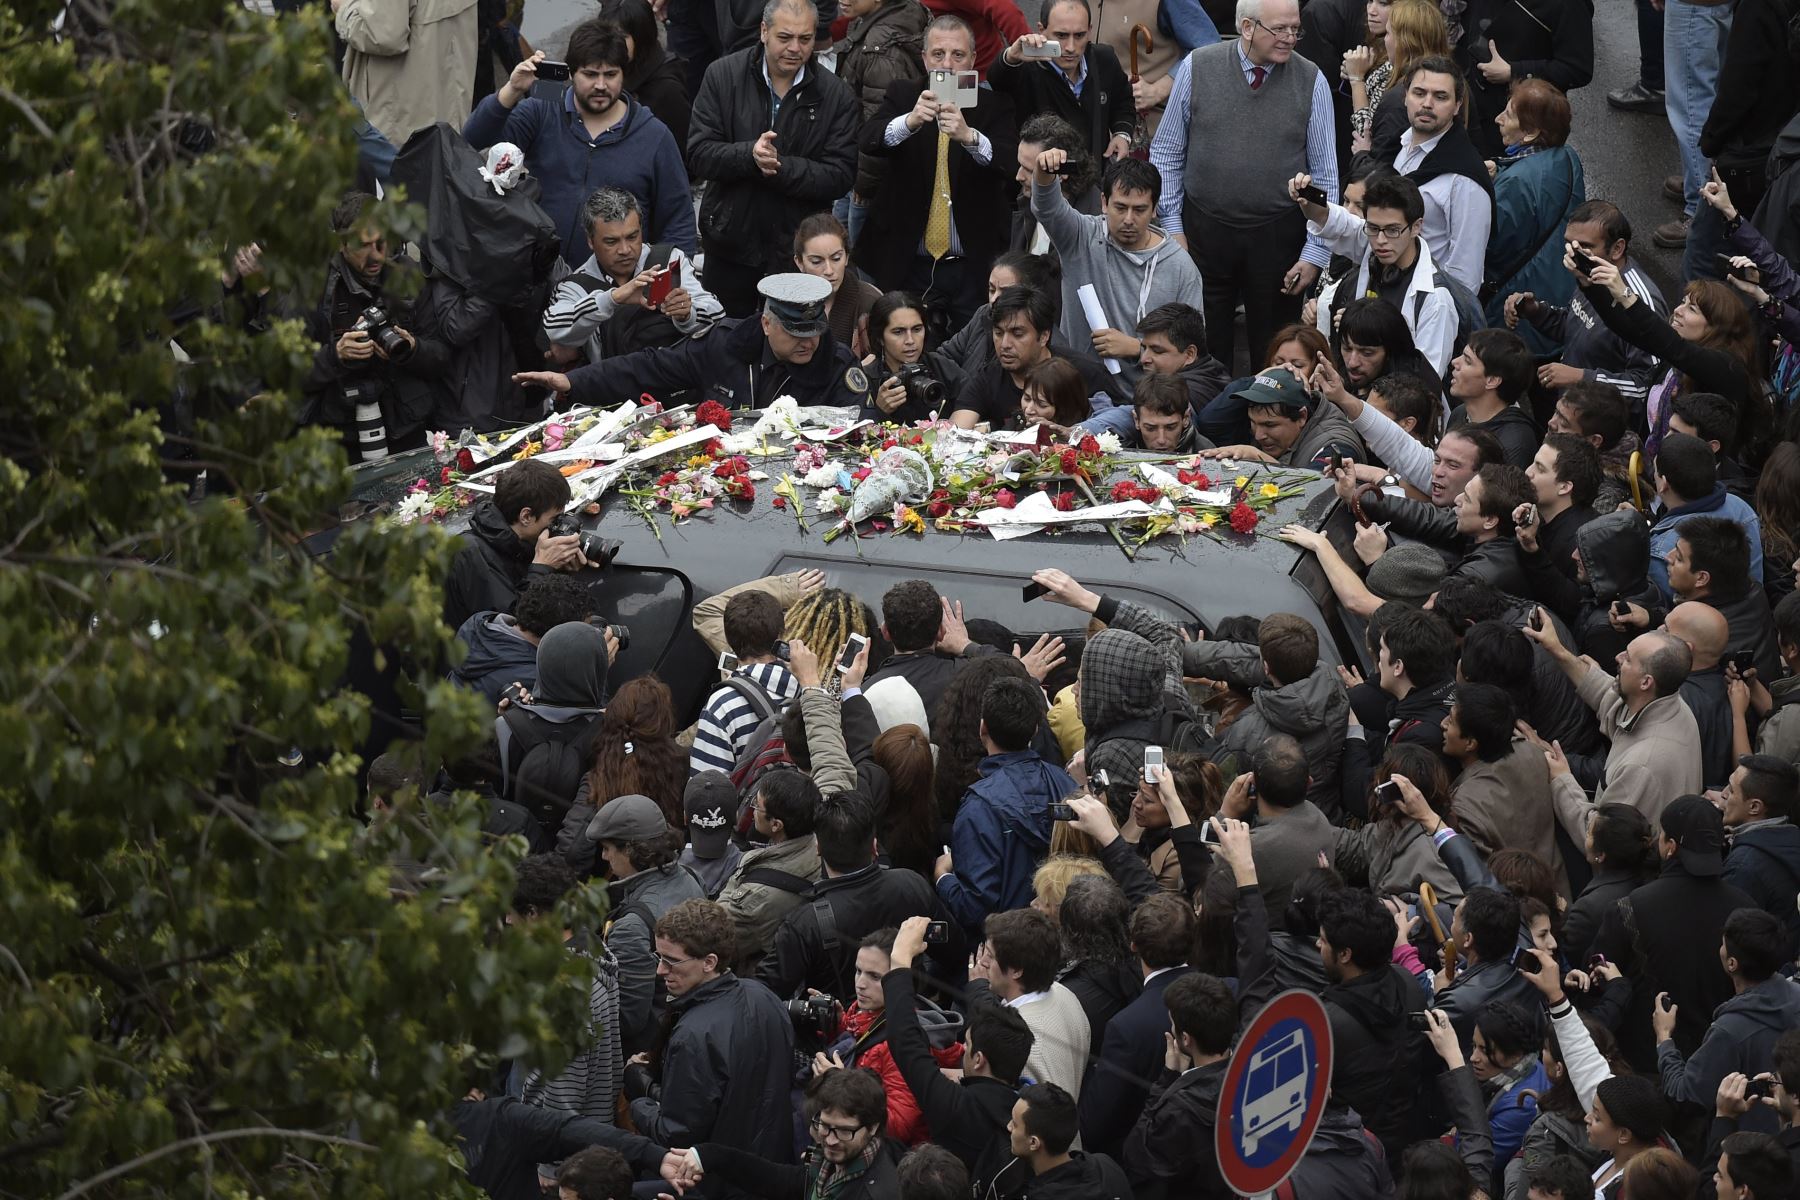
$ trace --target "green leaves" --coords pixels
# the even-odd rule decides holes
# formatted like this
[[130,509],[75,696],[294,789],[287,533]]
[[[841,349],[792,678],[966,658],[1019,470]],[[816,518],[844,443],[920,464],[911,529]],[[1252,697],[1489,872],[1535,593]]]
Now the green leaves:
[[[429,809],[417,798],[367,828],[356,820],[361,747],[374,727],[369,701],[343,682],[364,654],[402,666],[433,762],[462,753],[488,734],[491,713],[442,681],[441,582],[454,546],[435,528],[345,530],[328,559],[310,558],[302,539],[333,524],[351,478],[334,436],[292,426],[311,351],[291,314],[313,304],[333,241],[326,217],[353,174],[353,110],[334,78],[323,10],[277,20],[201,0],[0,0],[0,78],[19,101],[0,103],[9,186],[0,196],[0,365],[9,386],[0,425],[0,855],[0,1194],[51,1196],[124,1166],[87,1195],[404,1196],[466,1194],[441,1114],[504,1053],[554,1068],[577,1048],[586,1025],[588,980],[549,922],[502,927],[521,845],[484,846],[472,798]],[[236,247],[257,242],[278,319],[254,331],[219,280]],[[177,405],[193,413],[191,440],[170,437]],[[203,465],[214,494],[191,501],[190,482]],[[386,214],[404,232],[418,218],[400,207]],[[294,746],[306,753],[298,770],[277,761]],[[571,920],[597,921],[592,897]]]

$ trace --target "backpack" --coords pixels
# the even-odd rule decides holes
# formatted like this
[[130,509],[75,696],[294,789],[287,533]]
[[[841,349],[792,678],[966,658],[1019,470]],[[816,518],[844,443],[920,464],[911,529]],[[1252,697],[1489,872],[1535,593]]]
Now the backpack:
[[[1442,288],[1450,294],[1457,312],[1457,331],[1453,342],[1452,358],[1461,353],[1471,333],[1489,327],[1485,312],[1474,292],[1434,264],[1433,286]],[[1414,292],[1413,297],[1412,327],[1417,328],[1427,292]]]
[[738,753],[729,776],[740,797],[739,832],[747,835],[753,816],[750,806],[741,802],[753,794],[756,783],[767,770],[792,763],[780,731],[780,709],[767,691],[748,675],[733,674],[712,695],[728,690],[734,691],[746,700],[760,719]]
[[547,831],[560,829],[564,815],[572,805],[591,760],[591,738],[599,723],[600,712],[564,722],[549,721],[522,706],[511,706],[496,718],[495,727],[501,769],[500,796],[522,806]]

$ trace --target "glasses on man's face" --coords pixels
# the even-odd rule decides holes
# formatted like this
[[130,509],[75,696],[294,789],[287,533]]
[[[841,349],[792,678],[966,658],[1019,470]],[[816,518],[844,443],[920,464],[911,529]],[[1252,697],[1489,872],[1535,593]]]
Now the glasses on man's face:
[[1404,225],[1393,225],[1383,226],[1365,222],[1364,228],[1366,236],[1372,241],[1377,239],[1392,241],[1398,239],[1404,235],[1410,226]]
[[1279,41],[1297,41],[1302,31],[1301,27],[1297,25],[1272,27],[1264,24],[1261,20],[1252,18],[1255,25]]
[[842,1126],[827,1123],[818,1117],[814,1117],[809,1122],[809,1128],[814,1137],[821,1139],[830,1138],[840,1143],[848,1143],[865,1127],[861,1125]]
[[659,953],[655,956],[662,969],[673,970],[689,962],[694,961],[694,958],[673,958]]

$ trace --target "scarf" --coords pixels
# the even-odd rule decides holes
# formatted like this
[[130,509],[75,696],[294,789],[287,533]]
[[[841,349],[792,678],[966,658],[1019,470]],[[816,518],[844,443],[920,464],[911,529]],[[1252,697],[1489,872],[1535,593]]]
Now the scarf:
[[844,1193],[853,1183],[870,1169],[883,1147],[883,1139],[877,1136],[871,1138],[861,1154],[843,1165],[833,1163],[820,1154],[815,1161],[817,1172],[811,1177],[806,1200],[829,1200]]

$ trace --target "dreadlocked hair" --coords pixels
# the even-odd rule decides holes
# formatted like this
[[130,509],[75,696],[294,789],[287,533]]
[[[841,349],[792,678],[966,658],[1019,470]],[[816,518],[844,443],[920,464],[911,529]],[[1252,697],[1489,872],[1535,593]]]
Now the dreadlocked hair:
[[[855,595],[838,588],[824,588],[804,596],[787,609],[783,637],[790,641],[803,641],[817,656],[821,664],[835,663],[853,633],[871,637],[875,624],[870,611]],[[841,686],[840,677],[835,671],[825,672],[827,689],[836,692]]]

